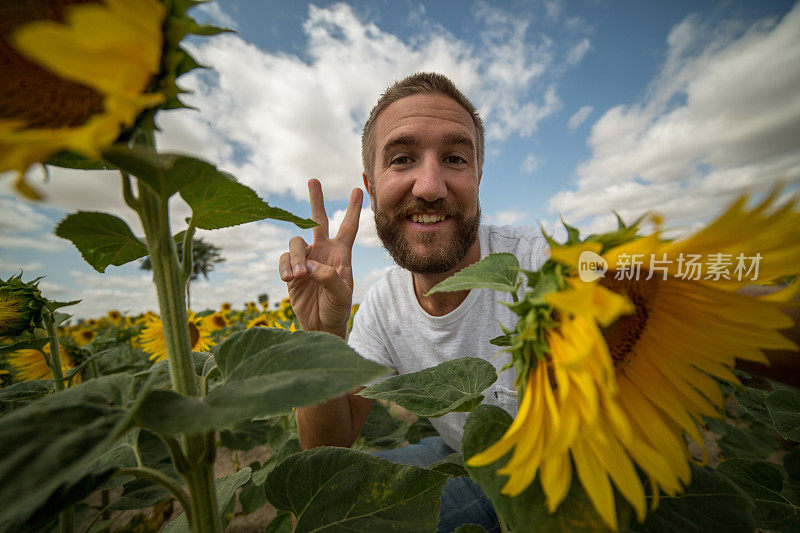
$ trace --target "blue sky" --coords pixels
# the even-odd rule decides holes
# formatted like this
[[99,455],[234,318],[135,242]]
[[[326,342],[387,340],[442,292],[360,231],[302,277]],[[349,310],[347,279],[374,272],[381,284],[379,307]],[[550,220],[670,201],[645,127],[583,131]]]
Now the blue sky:
[[[359,136],[366,115],[385,86],[417,70],[438,70],[450,76],[477,105],[487,125],[487,154],[480,191],[485,222],[555,226],[560,215],[589,232],[608,229],[615,209],[628,219],[650,209],[664,213],[670,226],[687,231],[722,209],[733,197],[747,190],[761,194],[780,179],[796,190],[800,168],[800,8],[787,1],[658,2],[614,1],[521,1],[487,2],[399,0],[307,3],[269,0],[228,0],[195,8],[197,18],[235,29],[237,33],[189,42],[196,57],[214,69],[184,77],[183,85],[194,93],[186,99],[201,110],[161,113],[159,147],[200,156],[233,173],[271,203],[309,217],[305,181],[313,176],[322,180],[330,218],[340,221],[350,189],[361,184]],[[104,210],[125,218],[136,232],[140,226],[121,200],[119,179],[110,172],[84,173],[53,168],[48,182],[41,185],[48,199],[42,204],[25,203],[10,192],[10,179],[0,180],[0,276],[4,278],[23,267],[26,278],[47,275],[41,286],[52,298],[84,298],[73,311],[80,316],[97,316],[112,308],[135,313],[157,307],[148,274],[134,266],[110,267],[103,276],[92,271],[70,244],[52,235],[53,226],[69,211]],[[193,308],[218,307],[223,300],[238,306],[266,291],[273,300],[286,295],[275,265],[296,229],[286,224],[262,222],[200,235],[222,249],[227,261],[209,278],[193,285]],[[392,262],[376,240],[367,201],[355,250],[356,301]],[[172,200],[175,232],[187,211],[179,200]],[[42,174],[32,171],[31,181],[38,182]]]

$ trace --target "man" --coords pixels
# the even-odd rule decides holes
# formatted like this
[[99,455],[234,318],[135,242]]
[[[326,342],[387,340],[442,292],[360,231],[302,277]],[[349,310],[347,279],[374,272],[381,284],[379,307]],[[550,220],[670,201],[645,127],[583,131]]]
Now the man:
[[[349,342],[361,355],[403,373],[414,372],[460,356],[479,356],[493,363],[499,371],[509,358],[495,357],[499,349],[488,342],[501,333],[500,324],[512,326],[517,319],[501,301],[505,295],[488,290],[478,290],[426,295],[433,286],[492,252],[514,252],[524,269],[534,270],[544,262],[546,245],[541,236],[518,229],[481,226],[478,196],[484,153],[484,128],[474,105],[445,77],[437,74],[419,73],[392,85],[381,97],[367,121],[362,135],[363,181],[370,198],[379,237],[399,267],[392,270],[367,293],[356,316]],[[287,284],[293,308],[303,329],[325,331],[345,338],[353,288],[351,250],[357,232],[362,196],[360,189],[353,190],[348,208],[337,237],[329,238],[321,184],[311,179],[309,189],[313,219],[320,224],[314,230],[314,242],[310,246],[300,237],[293,238],[278,264],[281,277]],[[350,446],[359,433],[373,401],[356,396],[355,392],[297,412],[300,441],[305,449],[323,445]],[[449,532],[462,523],[477,523],[490,530],[500,530],[490,503],[477,486],[466,478],[451,479],[443,491],[439,530]],[[466,413],[452,413],[431,421],[442,436],[424,440],[418,445],[377,454],[396,462],[426,466],[459,449]],[[497,382],[486,391],[487,401],[516,413],[513,370],[502,372]]]

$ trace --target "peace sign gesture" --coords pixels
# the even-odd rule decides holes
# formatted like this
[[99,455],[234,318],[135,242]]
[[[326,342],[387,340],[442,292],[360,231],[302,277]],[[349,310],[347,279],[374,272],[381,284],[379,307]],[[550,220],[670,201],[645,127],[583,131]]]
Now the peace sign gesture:
[[282,254],[279,261],[280,278],[286,282],[292,307],[303,329],[313,331],[324,331],[345,338],[349,319],[354,285],[351,261],[352,248],[358,230],[363,194],[358,187],[352,191],[348,207],[343,221],[336,236],[331,239],[328,232],[328,219],[325,209],[321,183],[313,178],[308,183],[312,219],[320,225],[313,228],[314,242],[309,246],[299,235],[289,240],[289,252]]

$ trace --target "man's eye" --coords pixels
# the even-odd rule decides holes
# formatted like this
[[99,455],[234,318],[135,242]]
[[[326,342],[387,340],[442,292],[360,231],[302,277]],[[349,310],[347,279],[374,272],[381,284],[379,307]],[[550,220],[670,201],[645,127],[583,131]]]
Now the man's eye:
[[461,164],[466,163],[466,161],[463,157],[454,155],[449,156],[445,157],[445,162],[449,164]]
[[391,160],[391,164],[396,165],[404,165],[410,163],[410,158],[407,156],[400,156]]

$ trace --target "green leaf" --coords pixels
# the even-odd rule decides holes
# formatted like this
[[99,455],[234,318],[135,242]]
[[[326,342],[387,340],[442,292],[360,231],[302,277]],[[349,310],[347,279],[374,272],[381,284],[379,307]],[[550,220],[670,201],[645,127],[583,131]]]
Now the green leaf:
[[40,338],[24,340],[10,345],[0,346],[0,357],[16,351],[25,349],[42,350],[44,346],[48,344],[49,341],[47,337],[40,337]]
[[323,447],[293,455],[278,465],[269,476],[266,484],[267,498],[278,510],[293,512],[297,518],[294,531],[397,531],[410,532],[435,530],[442,488],[449,476],[418,467],[398,464],[355,450],[331,447]]
[[33,380],[15,383],[4,388],[0,389],[0,414],[13,410],[27,404],[36,399],[47,395],[54,389],[53,380]]
[[[545,497],[537,477],[525,491],[513,498],[501,493],[501,489],[508,479],[506,475],[498,475],[497,471],[508,461],[509,454],[495,463],[482,467],[466,467],[471,478],[478,483],[493,503],[496,512],[510,527],[510,531],[579,531],[592,532],[609,530],[596,512],[577,479],[573,478],[567,497],[552,515],[546,512]],[[512,416],[499,407],[490,405],[481,405],[471,412],[466,422],[462,442],[462,454],[466,463],[471,457],[500,439],[512,422]],[[629,519],[627,506],[617,506],[621,514],[618,518],[623,529]]]
[[0,480],[0,498],[14,504],[0,506],[0,530],[38,529],[57,514],[58,510],[85,497],[108,478],[116,467],[98,460],[106,452],[128,422],[126,405],[131,399],[134,379],[127,373],[94,379],[63,391],[37,400],[0,418]]
[[752,512],[756,527],[776,531],[800,531],[800,508],[790,502],[780,494],[783,489],[783,476],[779,468],[767,462],[760,462],[741,459],[730,459],[720,464],[717,469],[743,489],[751,496],[755,504],[755,508]]
[[490,344],[501,347],[505,347],[512,346],[512,339],[510,335],[501,335],[489,340]]
[[250,514],[256,511],[265,505],[267,501],[265,489],[263,485],[255,485],[252,480],[243,486],[239,494],[239,501],[242,507],[242,512],[246,514]]
[[466,469],[462,455],[457,452],[447,456],[436,462],[428,466],[427,468],[447,475],[453,477],[467,476],[469,475]]
[[110,265],[120,266],[147,255],[147,248],[132,232],[126,223],[118,217],[106,213],[81,211],[77,213],[69,215],[57,225],[55,235],[72,241],[83,257],[95,270],[101,273],[105,272],[106,267]]
[[388,449],[400,447],[405,441],[405,435],[408,425],[392,416],[387,408],[379,402],[373,402],[372,406],[362,428],[361,435],[368,446],[384,449]]
[[708,429],[722,436],[716,442],[727,458],[738,458],[758,460],[767,458],[778,449],[779,444],[772,427],[756,421],[751,422],[749,428],[744,429],[717,419],[707,419],[707,425]]
[[672,533],[676,531],[698,532],[713,531],[753,531],[754,527],[752,514],[753,504],[750,498],[724,475],[710,468],[701,468],[690,464],[692,472],[691,482],[684,493],[673,496],[661,495],[658,508],[653,512],[649,512],[643,524],[631,524],[631,529],[636,532],[659,533]]
[[769,392],[749,387],[739,387],[734,391],[734,396],[742,410],[757,420],[771,427],[772,425],[772,420],[765,402]]
[[438,417],[453,411],[466,412],[470,411],[480,404],[483,399],[481,392],[491,385],[498,377],[492,364],[482,359],[473,357],[462,357],[417,372],[391,377],[363,390],[359,393],[362,397],[392,401],[421,417]]
[[340,395],[386,373],[385,367],[362,358],[340,338],[326,333],[301,331],[293,332],[270,328],[253,328],[231,335],[217,347],[216,360],[224,381],[202,398],[186,397],[170,391],[154,391],[144,402],[139,412],[141,426],[166,434],[191,433],[229,427],[240,421],[257,417],[270,417],[289,412],[291,408],[311,405]]
[[101,160],[91,160],[73,152],[65,151],[51,156],[44,164],[65,168],[88,170],[116,170],[115,166]]
[[476,524],[468,523],[470,524],[463,524],[459,526],[455,529],[453,533],[484,533],[488,531],[481,526]]
[[270,442],[273,452],[258,470],[254,470],[252,480],[255,485],[263,485],[270,472],[282,461],[289,456],[300,452],[301,448],[296,430],[292,429],[285,430],[278,424],[274,424],[270,429]]
[[[184,482],[174,468],[169,450],[160,438],[145,430],[141,430],[137,428],[132,441],[121,443],[120,450],[116,450],[119,456],[113,460],[120,467],[133,467],[138,466],[138,461],[132,446],[136,441],[142,465],[159,471],[183,484]],[[122,478],[116,477],[109,481],[125,480],[123,494],[113,502],[110,508],[115,510],[136,509],[150,507],[172,495],[163,486],[148,479],[138,478]]]
[[788,390],[776,390],[767,396],[765,403],[768,409],[775,428],[785,439],[800,442],[800,395]]
[[[81,302],[83,300],[72,300],[74,301],[63,302],[53,301],[49,301],[45,304],[48,309],[52,312],[60,308],[75,305]],[[66,315],[68,319],[72,315],[67,315]],[[55,324],[58,325],[60,324]]]
[[318,224],[312,220],[300,218],[285,210],[271,206],[260,198],[252,189],[236,181],[231,177],[220,173],[215,176],[197,180],[181,190],[181,197],[192,207],[192,220],[195,226],[202,229],[212,230],[267,219],[273,219],[291,222],[301,228],[311,228]]
[[[248,466],[233,474],[215,480],[215,484],[217,504],[221,516],[225,510],[234,498],[236,489],[248,482],[251,477],[251,470]],[[189,533],[188,521],[186,518],[185,513],[181,513],[177,518],[168,524],[164,529],[164,533]]]
[[[165,199],[173,195],[182,187],[201,177],[213,172],[217,172],[213,165],[192,157],[175,154],[157,153],[153,148],[140,145],[128,146],[121,144],[105,147],[102,152],[104,158],[126,172],[136,177],[141,181],[145,183]],[[193,175],[192,171],[198,173]]]
[[247,420],[238,423],[229,430],[225,430],[220,433],[221,444],[226,447],[232,450],[241,450],[246,451],[263,444],[267,443],[270,428],[269,424],[263,419]]
[[509,253],[494,253],[467,267],[433,287],[427,294],[433,294],[439,292],[446,292],[461,291],[476,288],[486,288],[497,291],[515,293],[518,287],[519,263],[516,257]]
[[420,442],[424,438],[431,436],[438,436],[439,434],[428,418],[418,418],[408,429],[404,438],[411,444],[415,444]]
[[291,513],[280,511],[276,516],[267,526],[264,533],[291,533],[292,529],[291,517],[292,517]]

